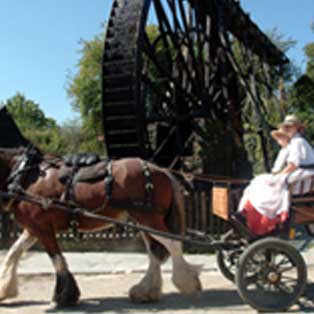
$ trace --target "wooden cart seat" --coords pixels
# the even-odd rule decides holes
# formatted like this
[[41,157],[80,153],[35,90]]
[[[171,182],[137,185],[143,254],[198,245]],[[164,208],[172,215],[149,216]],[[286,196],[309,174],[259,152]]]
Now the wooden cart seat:
[[[219,180],[215,182],[212,191],[212,209],[214,214],[224,220],[229,220],[231,213],[237,210],[237,207],[244,189],[250,181],[244,180],[229,179],[225,180]],[[314,176],[311,177],[290,186],[291,196],[291,205],[295,215],[295,221],[299,223],[310,223],[314,222]]]
[[300,181],[290,187],[291,195],[291,208],[293,216],[293,223],[297,225],[300,224],[307,224],[314,223],[314,175],[302,181]]
[[229,221],[231,213],[236,211],[240,200],[242,195],[245,188],[249,182],[248,180],[232,179],[224,180],[215,181],[212,190],[212,210],[214,215],[224,220]]
[[292,197],[291,202],[291,208],[293,215],[293,220],[294,224],[298,225],[299,224],[307,224],[314,223],[314,193],[310,194],[308,194],[304,196],[296,196]]

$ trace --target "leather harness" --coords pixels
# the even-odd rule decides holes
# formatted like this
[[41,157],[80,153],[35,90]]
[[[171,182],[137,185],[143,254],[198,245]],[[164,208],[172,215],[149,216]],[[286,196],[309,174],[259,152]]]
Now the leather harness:
[[[147,161],[142,161],[142,165],[145,182],[144,186],[145,190],[145,197],[144,201],[121,201],[112,199],[114,178],[112,171],[113,160],[109,160],[106,167],[106,173],[104,179],[106,197],[106,201],[101,209],[105,209],[109,206],[114,209],[127,209],[150,210],[153,208],[157,210],[164,210],[153,207],[153,197],[154,185],[152,179],[152,175]],[[20,194],[24,194],[25,192],[22,186],[26,176],[32,169],[39,168],[39,165],[43,158],[42,154],[32,146],[26,149],[24,153],[19,158],[6,183],[8,192],[18,195]],[[98,158],[94,158],[95,162],[86,163],[82,162],[80,158],[89,159],[83,155],[74,155],[72,160],[77,160],[77,162],[72,163],[68,161],[68,167],[72,169],[64,182],[62,181],[65,187],[65,192],[60,196],[60,201],[64,202],[68,201],[75,205],[76,204],[74,191],[75,189],[75,184],[80,181],[75,180],[76,175],[80,169],[94,165],[102,159]],[[77,239],[80,235],[78,231],[79,227],[79,223],[78,219],[79,213],[72,211],[70,214],[69,227]],[[17,199],[13,198],[8,201],[6,208],[6,211],[10,211],[14,203],[19,201]]]
[[[38,168],[38,164],[42,161],[42,156],[40,152],[33,145],[29,145],[18,159],[9,176],[6,181],[7,191],[16,194],[23,193],[24,191],[23,187],[22,187],[24,179],[29,171]],[[5,211],[9,212],[17,199],[13,198],[8,201],[8,202],[4,208],[4,212]]]

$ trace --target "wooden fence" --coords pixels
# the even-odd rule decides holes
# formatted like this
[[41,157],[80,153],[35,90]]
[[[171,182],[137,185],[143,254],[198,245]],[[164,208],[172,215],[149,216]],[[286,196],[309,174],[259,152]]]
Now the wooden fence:
[[[211,197],[211,193],[213,185],[213,181],[207,180],[193,179],[184,185],[189,187],[185,189],[186,215],[187,228],[202,232],[218,238],[228,227],[226,223],[212,214]],[[95,233],[86,233],[80,235],[80,240],[78,245],[82,246],[82,242],[85,240],[97,241],[100,250],[102,242],[106,247],[106,243],[119,240],[126,240],[135,239],[137,236],[137,232],[131,228],[114,227],[103,231]],[[0,215],[0,248],[4,248],[10,246],[19,235],[21,231],[14,222],[13,217],[6,213]],[[65,241],[72,241],[71,249],[75,249],[76,245],[74,240],[76,239],[75,235],[70,232],[68,233],[60,234],[59,238]]]

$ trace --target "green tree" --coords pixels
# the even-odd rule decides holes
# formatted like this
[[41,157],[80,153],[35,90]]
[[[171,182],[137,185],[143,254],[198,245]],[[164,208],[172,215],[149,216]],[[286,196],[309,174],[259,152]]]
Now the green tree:
[[82,121],[82,129],[85,135],[85,141],[81,146],[83,150],[103,153],[103,144],[97,140],[99,135],[103,133],[102,127],[101,114],[102,107],[101,98],[101,67],[103,48],[103,36],[99,35],[89,41],[81,40],[80,58],[77,65],[78,69],[75,74],[69,76],[67,90],[68,94],[72,101],[72,106],[75,111],[80,113]]
[[313,81],[314,79],[314,42],[307,44],[304,49],[307,60],[306,73]]
[[43,112],[40,108],[38,104],[33,101],[28,99],[22,94],[18,92],[18,93],[11,98],[6,101],[7,108],[12,115],[22,131],[27,131],[31,127],[36,129],[51,128],[55,128],[57,125],[55,119],[47,118]]
[[[276,153],[276,147],[270,137],[270,127],[277,125],[286,113],[287,109],[286,103],[280,99],[280,87],[289,86],[298,74],[298,68],[293,62],[285,65],[279,70],[277,66],[268,66],[268,73],[265,71],[266,67],[262,65],[261,60],[258,56],[254,55],[249,59],[249,52],[246,52],[238,41],[234,38],[233,45],[234,55],[251,91],[248,96],[246,89],[240,86],[240,97],[243,101],[242,114],[242,125],[244,129],[244,139],[245,147],[252,165],[255,173],[260,173],[266,171],[266,166],[270,167]],[[276,27],[266,32],[270,40],[280,49],[285,53],[295,46],[296,42],[292,39],[287,37],[279,32]],[[255,102],[251,101],[254,94]]]
[[[70,98],[72,106],[75,111],[80,113],[82,123],[81,127],[85,137],[84,143],[81,145],[81,149],[88,151],[92,151],[100,153],[104,153],[104,147],[102,141],[98,140],[103,133],[103,129],[101,116],[102,108],[101,84],[102,68],[102,59],[104,43],[104,38],[102,34],[96,36],[91,40],[80,40],[80,56],[77,65],[77,71],[69,75],[68,80],[67,91]],[[150,25],[147,30],[149,38],[153,41],[158,35],[158,30],[154,25]],[[163,45],[159,44],[157,49],[160,51]],[[149,71],[154,75],[155,75],[153,67]]]
[[86,142],[86,137],[82,129],[81,122],[80,120],[69,120],[59,127],[59,133],[60,147],[58,151],[58,152],[64,154],[83,152],[85,151],[84,146],[85,140]]
[[[307,126],[307,131],[306,135],[310,141],[314,142],[314,128],[313,124],[314,116],[314,111],[313,107],[314,103],[314,42],[310,42],[304,47],[304,51],[307,61],[305,73],[303,73],[293,85],[290,92],[289,99],[289,107],[291,112],[296,112],[300,116]],[[314,24],[312,27],[314,33]]]
[[15,121],[17,125],[20,129],[23,135],[27,138],[33,143],[45,151],[57,152],[60,147],[58,132],[59,128],[55,120],[51,118],[46,117],[42,110],[40,108],[38,104],[33,101],[28,99],[21,93],[17,93],[17,94],[7,100],[5,104],[8,110],[11,114]]

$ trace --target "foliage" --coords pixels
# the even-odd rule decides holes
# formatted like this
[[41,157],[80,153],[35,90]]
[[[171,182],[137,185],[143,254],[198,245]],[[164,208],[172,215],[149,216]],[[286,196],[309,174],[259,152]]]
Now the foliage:
[[57,125],[55,119],[47,118],[41,109],[40,109],[38,104],[31,100],[26,99],[26,97],[20,93],[18,93],[11,98],[7,100],[6,105],[8,110],[12,114],[22,131],[27,131],[31,126],[36,129],[55,128]]
[[[266,34],[271,41],[285,54],[296,46],[297,41],[290,37],[288,37],[280,32],[276,27],[266,32]],[[297,65],[292,62],[288,62],[290,63],[285,64],[280,72],[275,71],[271,73],[272,79],[275,84],[275,89],[277,89],[280,82],[280,80],[284,80],[285,84],[292,82],[299,74],[299,69]]]
[[[289,97],[289,106],[290,112],[296,112],[304,122],[307,127],[306,137],[314,144],[314,123],[313,125],[314,111],[313,107],[314,101],[314,42],[312,42],[307,44],[304,48],[304,52],[307,59],[306,71],[299,78],[294,84],[291,89]],[[314,24],[313,27],[313,32],[314,30]]]
[[[83,40],[80,41],[80,55],[77,67],[77,72],[69,76],[67,90],[69,96],[72,102],[72,106],[74,110],[80,113],[82,124],[82,130],[84,134],[84,141],[81,145],[81,148],[86,151],[92,151],[104,154],[104,145],[99,139],[103,133],[103,129],[101,115],[102,108],[101,83],[101,77],[102,73],[101,69],[102,63],[102,58],[104,42],[103,35],[97,35],[91,41]],[[158,29],[154,26],[148,26],[147,30],[149,38],[153,41],[158,35]],[[162,45],[159,44],[157,49],[162,50]],[[154,75],[152,68],[151,70],[152,75]]]
[[69,120],[59,127],[59,132],[58,132],[60,144],[60,148],[58,149],[58,153],[65,154],[77,153],[87,151],[82,147],[84,142],[85,144],[86,137],[83,132],[81,125],[81,121],[79,120]]
[[[80,53],[76,73],[69,75],[67,90],[74,110],[80,114],[81,119],[77,121],[70,121],[59,127],[55,120],[48,118],[34,101],[26,99],[24,95],[18,93],[8,100],[6,104],[24,135],[45,151],[64,153],[83,151],[91,151],[103,153],[103,144],[97,139],[103,134],[101,116],[101,66],[104,41],[102,35],[97,35],[91,41],[81,40],[80,45]],[[247,60],[241,56],[241,48],[238,42],[234,41],[233,50],[246,78],[253,67],[257,80],[257,91],[264,116],[270,125],[276,126],[286,112],[297,112],[309,125],[308,135],[314,142],[314,127],[310,121],[313,116],[314,92],[314,42],[305,46],[304,51],[307,58],[306,73],[300,75],[297,67],[293,64],[289,64],[284,67],[282,72],[279,72],[277,67],[270,68],[269,83],[266,89],[265,84],[265,73],[261,70],[258,58],[254,55],[252,64],[248,64]],[[255,172],[263,172],[263,153],[261,147],[261,139],[258,134],[261,127],[260,123],[256,120],[256,113],[245,97],[245,92],[242,88],[240,97],[243,101],[243,127],[245,131],[244,139],[246,148],[250,155],[250,159],[255,168]],[[267,33],[271,40],[285,52],[294,47],[295,41],[279,33],[276,28]],[[158,36],[158,29],[154,26],[148,26],[147,32],[150,41],[154,41]],[[162,63],[165,58],[165,50],[163,43],[157,43],[157,49],[158,57]],[[268,136],[268,147],[270,159],[272,159],[276,152],[273,147]],[[157,99],[158,95],[152,95],[150,101],[148,101],[147,106],[151,103],[159,103]],[[150,73],[152,80],[158,74],[151,64]],[[217,158],[217,147],[223,143],[218,140],[212,155]],[[229,141],[229,135],[224,137],[222,133],[220,140]],[[282,86],[288,87],[288,92],[284,93]],[[299,75],[298,79],[292,86],[291,82]],[[229,165],[221,163],[224,168]],[[149,107],[149,111],[155,109]],[[160,86],[160,91],[164,87]],[[220,126],[222,130],[225,126]]]
[[304,49],[305,54],[308,60],[307,63],[306,69],[306,73],[313,81],[314,79],[314,42],[307,44]]
[[[236,59],[247,82],[250,87],[252,95],[254,95],[255,101],[252,101],[251,94],[248,94],[246,89],[242,87],[240,91],[240,97],[243,101],[242,113],[244,133],[244,143],[255,173],[260,173],[268,170],[267,167],[270,167],[276,153],[276,147],[270,136],[270,130],[280,122],[287,111],[287,107],[284,90],[285,86],[289,86],[298,74],[298,69],[293,63],[289,63],[279,68],[276,66],[268,66],[268,70],[263,66],[259,57],[254,55],[249,59],[250,55],[245,54],[240,44],[236,39],[233,44],[233,49]],[[289,38],[278,32],[278,29],[275,28],[267,32],[269,39],[280,49],[285,53],[290,49],[294,47],[296,43],[293,39]]]
[[80,58],[77,65],[78,69],[74,75],[69,76],[67,90],[68,94],[72,101],[72,106],[74,110],[80,113],[82,121],[82,129],[85,136],[84,142],[81,146],[83,150],[103,153],[103,145],[98,140],[99,135],[103,133],[102,129],[101,112],[101,68],[103,45],[103,37],[99,35],[94,37],[91,41],[81,40]]
[[30,140],[33,143],[45,151],[53,152],[57,152],[60,148],[60,144],[58,132],[59,132],[59,128],[55,120],[51,118],[46,117],[42,110],[40,109],[39,105],[35,102],[26,98],[23,94],[19,93],[7,100],[5,104],[8,110],[11,114],[24,136]]

